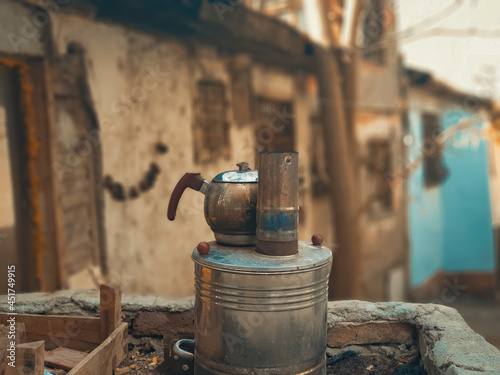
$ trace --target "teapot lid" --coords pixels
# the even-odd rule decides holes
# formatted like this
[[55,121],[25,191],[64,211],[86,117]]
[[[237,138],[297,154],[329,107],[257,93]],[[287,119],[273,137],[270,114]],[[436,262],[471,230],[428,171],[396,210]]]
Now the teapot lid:
[[237,164],[240,170],[222,172],[213,178],[214,182],[239,183],[258,183],[258,171],[250,169],[248,163],[242,162]]

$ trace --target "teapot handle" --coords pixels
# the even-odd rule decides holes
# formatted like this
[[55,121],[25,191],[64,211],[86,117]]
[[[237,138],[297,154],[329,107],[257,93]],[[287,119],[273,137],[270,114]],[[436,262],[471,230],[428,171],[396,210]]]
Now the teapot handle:
[[175,187],[170,198],[167,216],[170,221],[174,220],[176,216],[176,212],[178,204],[185,189],[188,187],[194,190],[199,191],[203,185],[205,180],[200,173],[186,173],[179,181]]

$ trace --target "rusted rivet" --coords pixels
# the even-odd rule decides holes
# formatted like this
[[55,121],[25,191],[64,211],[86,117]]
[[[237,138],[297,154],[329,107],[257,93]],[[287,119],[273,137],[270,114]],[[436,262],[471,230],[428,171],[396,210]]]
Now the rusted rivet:
[[324,240],[322,235],[320,234],[314,234],[312,237],[312,242],[314,246],[321,246],[321,245],[323,241]]
[[210,247],[209,243],[203,241],[199,243],[197,247],[198,253],[201,255],[208,255],[210,248]]

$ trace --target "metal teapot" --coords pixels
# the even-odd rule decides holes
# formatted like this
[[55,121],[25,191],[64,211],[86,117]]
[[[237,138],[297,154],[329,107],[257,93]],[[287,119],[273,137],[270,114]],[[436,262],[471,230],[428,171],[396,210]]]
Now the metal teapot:
[[212,230],[218,243],[231,246],[246,246],[255,245],[256,239],[256,212],[258,181],[258,171],[251,170],[246,162],[237,163],[239,170],[223,172],[214,177],[210,183],[202,177],[200,173],[187,173],[179,180],[172,193],[168,208],[168,219],[172,221],[175,219],[177,207],[183,193],[187,187],[205,194],[204,209],[205,219]]

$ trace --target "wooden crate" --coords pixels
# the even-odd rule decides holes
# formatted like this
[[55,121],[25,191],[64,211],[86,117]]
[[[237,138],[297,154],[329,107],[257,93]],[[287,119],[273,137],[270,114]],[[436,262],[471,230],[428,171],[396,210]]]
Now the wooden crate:
[[[45,351],[61,347],[82,351],[91,351],[76,367],[69,371],[67,375],[113,375],[114,370],[126,356],[127,348],[128,324],[121,321],[121,293],[115,289],[102,285],[100,289],[100,317],[89,317],[19,314],[15,315],[16,323],[24,323],[27,342],[44,341]],[[36,361],[29,361],[34,366],[28,366],[22,363],[20,353],[16,353],[16,364],[19,363],[24,369],[16,368],[15,372],[11,372],[5,361],[0,361],[3,365],[0,369],[0,374],[43,375],[43,365],[41,372],[38,364],[43,362],[38,357],[44,353],[31,345],[21,344],[17,347],[22,351],[29,350],[36,357]],[[1,313],[0,318],[0,324],[5,324],[13,316]]]

